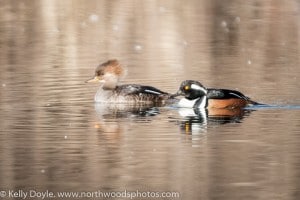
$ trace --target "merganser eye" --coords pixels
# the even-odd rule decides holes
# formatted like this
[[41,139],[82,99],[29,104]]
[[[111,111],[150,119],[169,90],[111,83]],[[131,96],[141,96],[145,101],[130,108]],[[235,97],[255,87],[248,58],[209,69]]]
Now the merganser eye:
[[184,88],[184,90],[189,90],[190,89],[189,85],[186,85]]

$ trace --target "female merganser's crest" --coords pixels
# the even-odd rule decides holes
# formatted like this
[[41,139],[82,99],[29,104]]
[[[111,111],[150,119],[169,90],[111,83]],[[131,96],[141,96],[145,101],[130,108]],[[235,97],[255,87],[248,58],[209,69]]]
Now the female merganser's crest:
[[112,60],[108,60],[108,61],[97,66],[95,70],[95,76],[91,79],[85,82],[91,82],[102,83],[102,89],[105,90],[112,90],[116,88],[119,81],[126,75],[126,71],[124,67],[122,67],[118,61],[114,59]]
[[200,82],[192,80],[187,80],[182,82],[178,92],[174,96],[185,96],[179,102],[178,106],[182,107],[205,108],[224,108],[228,109],[241,108],[250,105],[255,105],[259,104],[243,94],[241,92],[233,90],[223,89],[205,88]]
[[144,103],[149,104],[156,103],[154,104],[160,103],[164,103],[168,100],[173,98],[170,94],[162,91],[158,89],[151,86],[146,86],[135,84],[130,84],[118,85],[118,83],[126,74],[126,70],[120,64],[117,60],[108,60],[108,61],[99,65],[96,69],[94,77],[86,82],[97,82],[102,84],[98,90],[95,96],[95,102],[122,103]]

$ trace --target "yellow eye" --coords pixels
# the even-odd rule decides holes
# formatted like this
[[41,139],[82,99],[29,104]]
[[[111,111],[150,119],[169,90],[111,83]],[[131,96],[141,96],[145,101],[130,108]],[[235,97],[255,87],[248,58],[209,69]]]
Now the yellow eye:
[[184,88],[184,90],[189,90],[190,88],[187,84]]

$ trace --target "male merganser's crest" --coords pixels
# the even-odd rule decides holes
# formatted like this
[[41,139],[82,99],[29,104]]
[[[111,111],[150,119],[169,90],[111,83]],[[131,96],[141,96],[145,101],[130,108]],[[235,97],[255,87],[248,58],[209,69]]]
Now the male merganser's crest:
[[135,84],[130,84],[118,85],[119,81],[126,75],[126,70],[120,64],[117,60],[108,60],[108,61],[99,65],[96,69],[94,77],[86,82],[96,82],[101,83],[101,85],[97,92],[95,96],[95,101],[98,102],[124,103],[142,103],[151,104],[156,103],[163,104],[170,99],[174,99],[170,94],[162,91],[154,87]]
[[207,91],[205,87],[200,83],[196,81],[188,80],[182,82],[178,92],[174,95],[177,96],[181,95],[185,97],[180,100],[178,104],[181,107],[194,108],[192,107],[204,108],[206,107],[207,96],[206,98]]
[[243,94],[241,92],[233,90],[223,89],[205,88],[200,82],[192,80],[187,80],[182,82],[178,92],[174,96],[185,96],[179,102],[178,106],[182,107],[205,108],[224,108],[228,109],[241,108],[250,105],[255,105],[259,104]]

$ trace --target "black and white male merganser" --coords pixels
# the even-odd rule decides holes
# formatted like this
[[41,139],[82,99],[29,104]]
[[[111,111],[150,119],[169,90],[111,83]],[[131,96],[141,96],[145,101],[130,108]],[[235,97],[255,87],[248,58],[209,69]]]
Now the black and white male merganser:
[[181,84],[179,89],[177,93],[172,96],[185,96],[178,103],[179,107],[201,108],[214,109],[212,108],[223,109],[232,109],[241,108],[252,105],[262,105],[252,100],[240,92],[239,91],[224,89],[205,88],[200,82],[193,80],[184,80]]

